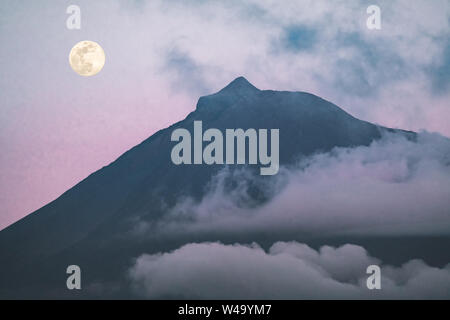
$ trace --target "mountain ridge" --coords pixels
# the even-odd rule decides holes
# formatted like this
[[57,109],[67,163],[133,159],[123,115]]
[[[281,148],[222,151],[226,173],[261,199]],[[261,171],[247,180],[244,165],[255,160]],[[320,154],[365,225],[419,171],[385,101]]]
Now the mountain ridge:
[[[164,214],[166,208],[175,205],[180,198],[188,196],[198,200],[203,196],[205,187],[224,166],[177,166],[172,163],[170,157],[171,144],[170,135],[175,128],[186,128],[192,133],[193,121],[202,120],[205,129],[216,128],[223,130],[230,128],[280,128],[280,166],[288,165],[296,161],[299,156],[307,156],[319,152],[327,152],[336,147],[351,147],[369,144],[380,137],[383,130],[412,135],[405,131],[381,127],[355,118],[334,104],[310,93],[266,90],[259,90],[244,78],[240,76],[218,92],[199,98],[196,109],[188,114],[186,118],[160,130],[124,153],[112,162],[91,174],[55,200],[8,227],[0,231],[0,261],[5,271],[0,280],[7,288],[27,280],[17,280],[21,275],[34,267],[43,278],[49,278],[51,283],[57,283],[63,275],[52,275],[51,271],[62,267],[76,257],[94,270],[93,274],[99,277],[101,266],[115,255],[131,256],[140,250],[157,245],[122,241],[121,236],[134,229],[136,221],[155,221]],[[116,269],[110,267],[111,270],[124,270],[125,258]]]

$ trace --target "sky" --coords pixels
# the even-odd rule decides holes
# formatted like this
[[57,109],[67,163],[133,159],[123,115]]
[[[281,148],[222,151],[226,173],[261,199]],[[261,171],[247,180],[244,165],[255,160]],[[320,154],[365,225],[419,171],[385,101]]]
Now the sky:
[[[194,109],[199,97],[218,91],[238,76],[244,76],[258,88],[309,92],[331,101],[358,118],[386,126],[418,131],[424,130],[450,137],[450,27],[450,0],[386,1],[328,1],[314,0],[276,1],[262,0],[222,1],[191,0],[187,1],[123,1],[44,1],[4,0],[0,8],[0,141],[0,230],[51,201],[93,172],[110,163],[121,154],[159,130],[183,118]],[[94,40],[104,48],[107,62],[100,73],[92,77],[81,77],[71,70],[68,60],[70,49],[81,40]],[[381,30],[370,30],[366,27],[367,7],[376,3],[381,9]],[[66,28],[67,8],[72,3],[81,8],[81,30],[70,30]]]

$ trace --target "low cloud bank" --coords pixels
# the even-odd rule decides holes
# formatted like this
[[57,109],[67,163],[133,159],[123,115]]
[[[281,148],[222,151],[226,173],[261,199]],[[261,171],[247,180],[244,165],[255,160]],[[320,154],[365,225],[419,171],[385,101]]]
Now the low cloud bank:
[[[416,142],[408,140],[398,135],[389,134],[367,146],[352,148],[336,148],[332,152],[316,155],[303,160],[294,167],[281,169],[278,175],[266,180],[256,181],[244,170],[239,171],[225,170],[215,178],[202,200],[197,202],[190,198],[183,199],[157,223],[156,231],[167,235],[206,232],[245,233],[250,231],[261,232],[296,232],[302,234],[317,235],[321,234],[334,235],[450,235],[450,143],[448,139],[436,134],[419,133]],[[250,195],[255,184],[269,200],[260,205],[255,204]],[[225,186],[230,178],[238,182],[237,187],[231,190]],[[139,230],[147,230],[141,225]]]
[[[363,299],[446,299],[450,298],[450,264],[441,269],[431,267],[419,260],[412,260],[399,267],[383,266],[379,260],[369,255],[364,248],[349,244],[336,248],[325,246],[317,251],[299,242],[277,242],[266,252],[256,244],[246,245],[224,245],[220,243],[193,243],[185,245],[175,251],[150,255],[145,254],[138,257],[129,272],[134,291],[138,296],[149,298],[212,299],[342,299],[348,298]],[[379,265],[381,269],[381,290],[368,290],[366,284],[367,279],[366,268],[371,264]]]

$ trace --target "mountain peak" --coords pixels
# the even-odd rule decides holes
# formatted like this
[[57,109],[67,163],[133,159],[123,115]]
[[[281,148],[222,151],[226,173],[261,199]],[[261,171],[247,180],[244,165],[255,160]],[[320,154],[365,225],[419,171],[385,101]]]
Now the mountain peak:
[[240,76],[227,85],[226,87],[219,91],[220,92],[235,92],[239,93],[250,92],[255,92],[260,90],[251,84],[247,79],[242,76]]
[[[227,192],[238,192],[242,175],[219,175],[220,170],[225,169],[230,173],[244,168],[251,175],[251,168],[224,164],[183,166],[177,165],[170,160],[174,145],[172,138],[174,128],[188,128],[194,136],[193,120],[202,120],[205,128],[216,128],[224,132],[228,128],[280,129],[279,152],[279,165],[290,169],[301,159],[319,152],[324,153],[339,147],[369,146],[372,141],[380,138],[383,128],[354,118],[344,112],[332,112],[341,109],[329,102],[310,94],[280,91],[261,91],[248,82],[244,77],[238,77],[217,94],[201,97],[198,103],[199,112],[195,111],[172,127],[161,130],[108,165],[88,177],[54,201],[6,229],[0,232],[0,299],[27,298],[75,298],[67,290],[61,289],[60,276],[54,276],[73,261],[89,270],[91,283],[120,284],[125,270],[130,267],[129,262],[145,250],[153,250],[148,253],[160,252],[185,238],[186,243],[211,239],[226,241],[227,237],[211,233],[190,238],[186,235],[170,238],[168,244],[164,244],[154,237],[148,237],[137,231],[158,232],[153,226],[170,221],[172,209],[184,199],[199,201],[206,196],[218,177],[222,179]],[[254,180],[248,175],[244,175],[244,183],[249,182],[248,203],[241,199],[238,204],[262,205],[277,195],[264,191],[269,180]],[[114,292],[90,290],[82,292],[80,298],[133,298],[126,287],[119,286],[120,290]],[[257,238],[266,239],[267,233],[254,233]],[[134,235],[125,237],[116,236],[121,234]],[[43,255],[46,260],[41,264]]]

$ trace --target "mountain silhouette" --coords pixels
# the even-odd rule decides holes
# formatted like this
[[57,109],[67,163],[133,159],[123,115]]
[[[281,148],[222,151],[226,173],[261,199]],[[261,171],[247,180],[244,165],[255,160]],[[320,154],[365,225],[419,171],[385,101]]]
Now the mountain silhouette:
[[[124,275],[133,258],[144,252],[155,252],[175,248],[186,240],[196,241],[205,239],[178,239],[171,241],[161,241],[157,239],[130,239],[129,235],[139,222],[145,221],[150,224],[164,215],[166,209],[176,204],[179,199],[188,196],[198,200],[203,196],[208,183],[225,165],[173,165],[170,156],[172,147],[171,134],[175,128],[185,128],[193,134],[193,122],[201,119],[204,131],[209,128],[216,128],[224,131],[228,128],[280,128],[280,166],[289,166],[301,158],[320,152],[327,152],[336,147],[352,147],[366,145],[381,137],[384,130],[414,138],[414,133],[401,130],[390,129],[357,119],[330,102],[309,93],[262,90],[257,89],[243,77],[239,77],[215,94],[201,97],[198,101],[196,109],[183,120],[159,131],[121,156],[115,161],[92,174],[52,202],[29,215],[0,232],[0,262],[2,269],[0,276],[0,297],[13,298],[95,297],[94,291],[84,290],[70,293],[65,287],[67,265],[78,264],[83,271],[83,283],[87,286],[100,283],[111,297],[129,297],[119,287],[127,283]],[[264,202],[264,192],[255,186],[254,198]],[[209,240],[234,241],[240,240],[214,236]],[[270,181],[271,177],[262,178]]]

